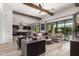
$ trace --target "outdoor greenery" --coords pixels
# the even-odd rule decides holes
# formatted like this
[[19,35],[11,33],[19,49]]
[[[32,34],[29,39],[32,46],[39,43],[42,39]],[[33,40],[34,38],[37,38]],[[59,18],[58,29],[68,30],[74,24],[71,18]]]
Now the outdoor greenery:
[[[71,21],[73,20],[65,20],[67,21],[62,21],[51,23],[47,23],[46,28],[47,28],[47,32],[50,33],[59,33],[59,32],[63,34],[64,35],[64,39],[69,40],[71,35],[73,34],[71,34],[72,32],[72,24],[71,26],[72,22]],[[79,28],[78,28],[75,30],[79,32]]]
[[39,31],[40,33],[40,26],[39,25],[35,25],[33,31],[38,33]]
[[47,25],[47,32],[51,33],[52,31],[52,25],[53,24],[49,23]]
[[76,26],[75,32],[79,32],[79,26]]
[[36,33],[40,32],[40,26],[39,25],[35,25],[34,27],[33,25],[33,32],[38,32]]

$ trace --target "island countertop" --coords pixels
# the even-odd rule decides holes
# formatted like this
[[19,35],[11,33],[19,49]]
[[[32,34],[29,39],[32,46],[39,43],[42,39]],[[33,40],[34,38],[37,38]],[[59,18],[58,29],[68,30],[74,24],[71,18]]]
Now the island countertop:
[[71,41],[79,42],[79,38],[73,38]]
[[43,41],[44,39],[40,40],[35,40],[37,41],[29,40],[25,40],[25,41],[27,44],[31,43],[40,42],[38,41]]

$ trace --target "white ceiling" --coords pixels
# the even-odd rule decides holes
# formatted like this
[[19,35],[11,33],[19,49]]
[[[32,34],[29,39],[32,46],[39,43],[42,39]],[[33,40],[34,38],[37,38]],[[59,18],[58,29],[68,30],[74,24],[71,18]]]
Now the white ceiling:
[[[14,11],[22,12],[23,13],[28,14],[39,17],[43,17],[44,16],[48,14],[46,13],[40,13],[42,14],[38,13],[41,11],[33,8],[20,3],[12,3],[9,5],[11,5]],[[62,10],[62,9],[66,9],[66,8],[74,6],[74,4],[72,3],[41,3],[41,6],[45,9],[49,10],[50,12],[55,13]],[[36,4],[38,7],[38,3],[33,3]],[[53,7],[54,10],[52,10]]]
[[26,25],[38,22],[40,21],[34,18],[27,17],[19,15],[14,14],[13,17],[13,24],[18,24],[23,23],[21,24]]

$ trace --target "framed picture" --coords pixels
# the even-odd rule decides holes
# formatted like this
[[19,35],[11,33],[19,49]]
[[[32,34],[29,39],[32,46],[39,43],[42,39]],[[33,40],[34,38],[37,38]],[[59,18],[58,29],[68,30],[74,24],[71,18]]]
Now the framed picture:
[[45,30],[45,24],[41,24],[41,30]]

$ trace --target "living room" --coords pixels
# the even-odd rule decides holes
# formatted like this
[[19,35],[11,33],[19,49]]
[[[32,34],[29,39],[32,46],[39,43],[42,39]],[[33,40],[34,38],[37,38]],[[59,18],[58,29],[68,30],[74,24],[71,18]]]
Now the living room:
[[[77,54],[72,51],[74,47],[73,46],[72,48],[73,42],[75,46],[76,42],[75,44],[74,42],[78,41],[75,39],[79,37],[78,34],[78,20],[79,4],[77,3],[61,3],[63,4],[59,3],[0,3],[0,21],[1,19],[0,24],[1,24],[0,27],[1,32],[0,33],[0,55],[3,56],[70,56],[75,55]],[[77,47],[76,51],[79,53]],[[79,55],[78,53],[77,55]]]

